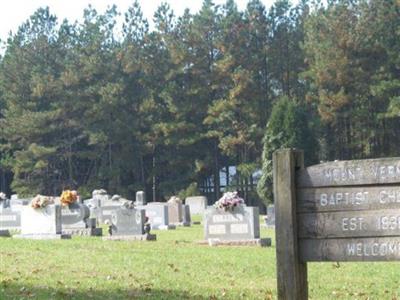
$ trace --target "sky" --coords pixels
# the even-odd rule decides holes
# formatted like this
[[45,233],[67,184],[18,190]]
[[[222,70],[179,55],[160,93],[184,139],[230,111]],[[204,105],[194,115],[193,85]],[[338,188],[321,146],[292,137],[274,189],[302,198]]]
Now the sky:
[[[104,12],[107,8],[113,4],[117,5],[119,12],[125,12],[129,6],[133,3],[133,0],[71,0],[67,1],[63,0],[8,0],[1,1],[0,12],[0,40],[6,40],[10,31],[15,33],[20,25],[25,21],[40,7],[44,7],[49,6],[51,13],[56,15],[60,21],[66,18],[72,23],[76,20],[80,21],[83,14],[83,10],[90,4],[100,13]],[[185,8],[189,8],[192,12],[196,12],[201,8],[202,0],[139,0],[140,4],[145,16],[149,21],[152,20],[153,14],[159,5],[163,2],[169,3],[176,15],[181,15]],[[248,0],[235,0],[240,10],[245,9]],[[271,0],[261,0],[267,8],[275,1]],[[214,0],[214,4],[223,4],[227,0]]]

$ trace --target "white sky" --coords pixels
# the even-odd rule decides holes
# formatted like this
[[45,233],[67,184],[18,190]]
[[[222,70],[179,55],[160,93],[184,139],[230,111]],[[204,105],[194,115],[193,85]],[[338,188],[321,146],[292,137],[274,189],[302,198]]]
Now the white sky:
[[[67,1],[63,0],[4,0],[0,2],[0,40],[6,41],[9,31],[15,33],[20,25],[30,17],[35,12],[37,8],[42,7],[49,6],[51,13],[58,17],[59,22],[65,18],[72,22],[76,20],[80,20],[83,14],[83,10],[90,4],[100,13],[104,12],[107,7],[116,4],[120,13],[124,13],[134,0],[71,0]],[[168,2],[176,15],[181,15],[185,8],[189,8],[192,12],[197,12],[201,7],[203,0],[139,0],[142,9],[146,18],[151,22],[153,14],[159,5],[163,2]],[[245,9],[248,0],[235,0],[240,10]],[[273,0],[261,0],[267,8],[275,1]],[[225,0],[214,0],[214,4],[222,4],[226,2]]]

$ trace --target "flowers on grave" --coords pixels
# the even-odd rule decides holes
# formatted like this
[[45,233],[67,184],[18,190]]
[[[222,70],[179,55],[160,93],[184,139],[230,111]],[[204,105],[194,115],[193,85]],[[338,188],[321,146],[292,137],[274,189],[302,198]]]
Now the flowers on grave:
[[53,197],[40,195],[38,194],[32,199],[31,203],[31,207],[35,209],[43,208],[51,204],[54,204],[54,199]]
[[60,197],[60,201],[62,206],[67,206],[77,201],[78,199],[78,195],[77,191],[73,190],[64,190],[61,195]]
[[244,205],[244,200],[238,196],[238,192],[234,191],[236,192],[228,192],[224,193],[222,197],[216,202],[215,201],[214,207],[221,210],[228,211],[233,211],[234,208],[240,205]]
[[176,196],[172,196],[167,202],[169,203],[182,204],[182,200],[178,197]]

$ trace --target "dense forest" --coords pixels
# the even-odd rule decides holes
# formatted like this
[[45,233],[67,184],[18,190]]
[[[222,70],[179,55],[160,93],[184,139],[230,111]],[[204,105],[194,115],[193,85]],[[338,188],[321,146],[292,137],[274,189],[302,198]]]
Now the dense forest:
[[[215,199],[220,195],[221,189],[237,189],[248,199],[271,200],[271,154],[280,147],[297,147],[305,150],[306,163],[311,164],[323,160],[400,156],[400,2],[395,0],[300,0],[295,6],[285,0],[278,0],[268,9],[258,0],[249,0],[245,11],[239,11],[233,0],[219,6],[208,0],[204,0],[201,10],[194,14],[187,10],[182,16],[176,16],[167,4],[161,5],[155,13],[152,25],[144,18],[139,4],[135,1],[123,15],[122,31],[117,26],[118,10],[116,6],[111,7],[102,15],[90,6],[85,10],[81,22],[60,21],[46,8],[39,9],[5,41],[0,61],[0,190],[22,194],[58,194],[65,187],[78,188],[82,195],[88,196],[93,189],[102,188],[131,198],[138,189],[145,189],[148,198],[160,200],[174,194],[184,196],[201,192]],[[263,172],[260,179],[253,175],[261,168]]]

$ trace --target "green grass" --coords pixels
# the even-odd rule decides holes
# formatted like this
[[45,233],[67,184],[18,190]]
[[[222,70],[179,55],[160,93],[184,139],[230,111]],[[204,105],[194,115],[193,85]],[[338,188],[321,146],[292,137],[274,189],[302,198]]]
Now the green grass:
[[[203,239],[203,230],[201,225],[196,225],[189,228],[180,228],[170,231],[154,231],[157,235],[157,242],[131,242],[103,241],[99,238],[75,237],[71,240],[55,241],[34,241],[4,238],[0,240],[0,299],[276,299],[276,288],[275,245],[269,248],[249,247],[213,247],[197,245],[193,242]],[[330,263],[309,263],[309,290],[311,299],[397,299],[400,294],[400,265],[396,263],[349,263],[337,265]],[[262,229],[262,237],[273,237],[273,231]]]

